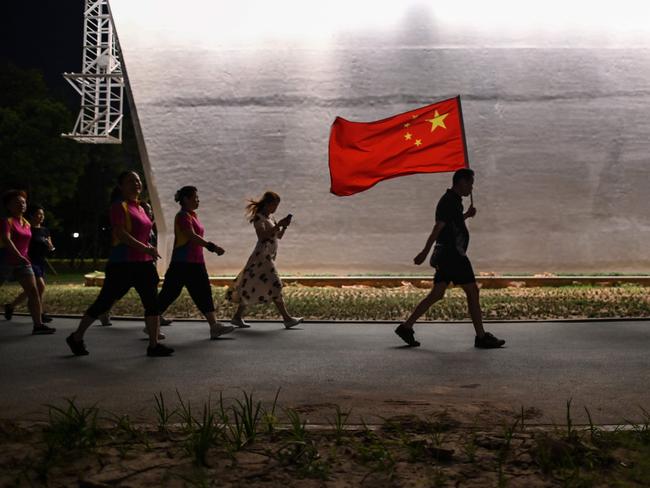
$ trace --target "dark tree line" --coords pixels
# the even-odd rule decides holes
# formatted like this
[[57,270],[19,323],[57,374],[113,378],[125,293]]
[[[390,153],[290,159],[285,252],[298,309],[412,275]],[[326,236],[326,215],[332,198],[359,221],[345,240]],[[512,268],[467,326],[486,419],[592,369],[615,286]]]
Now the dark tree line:
[[[39,203],[46,208],[46,225],[52,230],[57,247],[57,257],[98,259],[106,255],[109,243],[107,212],[109,197],[117,175],[125,169],[140,169],[140,163],[130,118],[125,116],[124,141],[123,145],[99,145],[81,144],[61,137],[62,133],[71,131],[76,117],[76,107],[72,108],[70,102],[52,94],[39,71],[22,69],[4,61],[0,66],[0,192],[13,188],[26,189],[30,202]],[[78,232],[78,239],[72,236]]]

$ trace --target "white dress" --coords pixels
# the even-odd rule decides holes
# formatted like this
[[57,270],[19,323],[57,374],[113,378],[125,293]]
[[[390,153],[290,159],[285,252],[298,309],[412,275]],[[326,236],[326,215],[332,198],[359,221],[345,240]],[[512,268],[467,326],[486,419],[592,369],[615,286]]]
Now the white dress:
[[274,219],[258,213],[254,217],[253,222],[258,238],[256,245],[245,266],[235,279],[233,283],[229,288],[226,295],[227,299],[235,303],[241,303],[245,305],[250,305],[266,303],[281,297],[283,285],[275,267],[275,262],[278,246],[278,238],[274,233],[272,237],[263,239],[259,236],[267,234],[277,224]]

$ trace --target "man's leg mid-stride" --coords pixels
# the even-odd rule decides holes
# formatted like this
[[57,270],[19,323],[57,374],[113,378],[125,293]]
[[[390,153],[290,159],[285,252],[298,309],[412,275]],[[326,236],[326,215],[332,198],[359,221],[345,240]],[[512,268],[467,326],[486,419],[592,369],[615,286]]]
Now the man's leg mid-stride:
[[407,320],[401,324],[395,329],[395,333],[408,345],[415,348],[421,344],[414,338],[413,326],[418,319],[435,303],[443,298],[449,283],[442,282],[434,283],[434,284],[432,289],[423,300],[421,300]]
[[477,348],[486,349],[499,348],[503,346],[506,341],[501,339],[496,338],[493,334],[486,332],[483,327],[482,314],[479,297],[479,288],[475,282],[465,284],[461,285],[467,297],[468,310],[476,333],[474,346]]

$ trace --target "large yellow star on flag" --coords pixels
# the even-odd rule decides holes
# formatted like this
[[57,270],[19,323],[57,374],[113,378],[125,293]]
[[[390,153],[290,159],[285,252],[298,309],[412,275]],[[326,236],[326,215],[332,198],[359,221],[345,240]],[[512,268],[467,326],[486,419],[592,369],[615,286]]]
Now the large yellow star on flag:
[[441,115],[440,116],[437,110],[434,113],[434,118],[430,119],[425,119],[426,121],[431,123],[432,124],[431,131],[432,132],[439,126],[445,129],[446,129],[446,127],[444,123],[445,118],[450,114],[448,113]]

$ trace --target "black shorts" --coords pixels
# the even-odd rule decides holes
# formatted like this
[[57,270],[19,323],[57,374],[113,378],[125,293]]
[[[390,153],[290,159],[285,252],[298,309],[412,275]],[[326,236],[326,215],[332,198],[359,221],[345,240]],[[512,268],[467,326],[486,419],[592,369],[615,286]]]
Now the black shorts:
[[465,256],[455,255],[457,256],[446,256],[440,259],[436,268],[436,273],[434,277],[434,283],[453,283],[457,285],[462,285],[472,283],[476,281],[473,269],[470,260]]
[[205,314],[215,311],[211,288],[207,271],[204,263],[198,263],[176,262],[172,261],[165,275],[163,285],[159,295],[159,307],[161,314],[165,312],[170,305],[179,297],[183,287],[186,287],[190,296],[200,311]]
[[34,274],[35,278],[44,278],[45,276],[45,264],[43,263],[32,262],[32,267]]
[[104,283],[96,300],[86,311],[86,315],[96,318],[110,310],[116,301],[120,299],[133,287],[139,295],[144,308],[144,316],[159,316],[158,305],[158,287],[159,278],[154,262],[125,262],[113,263],[109,262],[106,267]]

